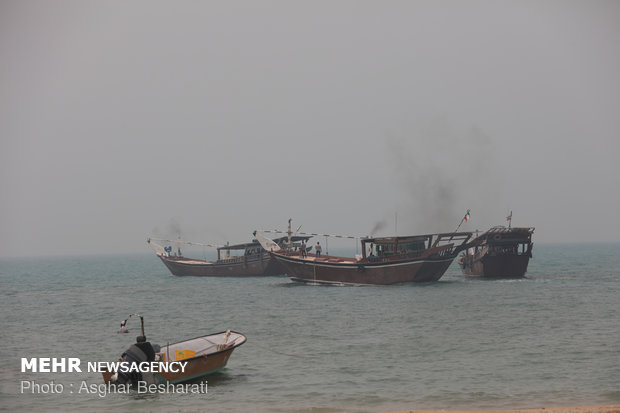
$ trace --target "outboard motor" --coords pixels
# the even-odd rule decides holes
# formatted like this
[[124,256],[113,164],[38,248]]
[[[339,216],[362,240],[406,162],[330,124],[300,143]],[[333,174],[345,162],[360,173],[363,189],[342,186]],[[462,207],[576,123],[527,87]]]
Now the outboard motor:
[[[141,363],[145,362],[149,363],[155,360],[155,351],[151,343],[147,341],[145,336],[138,336],[136,339],[136,343],[130,346],[121,356],[123,361],[130,363],[132,370],[135,370],[134,364],[139,367]],[[134,387],[138,386],[138,381],[145,381],[149,383],[153,382],[152,374],[149,373],[144,375],[140,371],[123,372],[119,371],[116,380],[117,384],[123,384],[131,382]]]
[[154,346],[146,340],[144,333],[144,320],[142,316],[138,314],[131,314],[129,317],[121,322],[121,328],[117,333],[127,333],[130,331],[126,328],[127,320],[133,316],[140,316],[141,324],[141,329],[142,335],[136,338],[136,343],[130,346],[121,356],[121,361],[128,363],[131,371],[124,372],[118,371],[111,379],[118,384],[125,384],[129,382],[132,386],[137,387],[139,381],[146,381],[149,385],[154,382],[153,374],[149,373],[143,374],[139,371],[142,363],[149,363],[156,360],[156,354],[160,349],[159,345]]

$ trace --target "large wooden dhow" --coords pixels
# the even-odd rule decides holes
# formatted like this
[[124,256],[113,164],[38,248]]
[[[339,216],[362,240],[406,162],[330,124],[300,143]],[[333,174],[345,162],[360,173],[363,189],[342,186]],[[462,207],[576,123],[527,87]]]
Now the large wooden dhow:
[[[216,245],[151,238],[146,241],[155,250],[156,254],[174,276],[209,276],[213,277],[226,276],[270,276],[282,274],[282,270],[272,258],[268,252],[263,249],[258,241],[231,245],[216,246]],[[181,242],[194,246],[215,247],[217,251],[217,261],[212,261],[186,257],[182,255],[180,247]],[[173,253],[171,246],[163,247],[153,241],[162,241],[172,243],[177,242],[177,252]],[[294,243],[310,238],[297,236],[290,240]],[[274,241],[277,243],[288,242],[287,238],[283,237]]]
[[470,245],[457,260],[464,274],[470,276],[478,276],[490,278],[514,278],[523,277],[527,270],[529,261],[532,256],[533,245],[532,238],[534,227],[513,227],[496,226],[472,239]]
[[271,254],[292,281],[314,284],[350,285],[384,285],[414,282],[432,282],[440,279],[460,251],[464,249],[472,234],[471,232],[455,232],[423,235],[365,238],[360,238],[362,254],[351,257],[344,257],[331,255],[303,254],[299,252],[280,248],[276,245],[269,243],[269,239],[257,233],[257,238]]

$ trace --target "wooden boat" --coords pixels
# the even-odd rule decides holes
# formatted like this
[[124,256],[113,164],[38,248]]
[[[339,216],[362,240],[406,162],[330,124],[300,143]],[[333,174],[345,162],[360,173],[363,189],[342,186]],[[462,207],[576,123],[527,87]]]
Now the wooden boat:
[[[137,381],[144,381],[157,384],[168,383],[176,384],[196,380],[218,371],[225,367],[233,351],[246,342],[246,338],[243,334],[229,330],[213,334],[202,336],[163,346],[151,345],[144,335],[143,319],[140,315],[142,326],[142,336],[138,336],[137,342],[128,348],[121,357],[120,361],[126,361],[130,363],[155,362],[169,363],[174,361],[186,363],[182,371],[165,371],[150,373],[130,373],[114,372],[107,370],[102,373],[105,384],[112,383],[120,384],[131,383],[136,386]],[[123,328],[127,320],[120,324]]]
[[466,245],[472,234],[471,232],[447,233],[391,237],[361,238],[361,254],[354,257],[308,254],[304,257],[300,256],[299,252],[275,247],[269,244],[269,239],[257,233],[257,239],[261,241],[292,281],[314,284],[355,285],[382,285],[412,282],[427,282],[439,280],[458,254]]
[[[233,245],[216,246],[208,244],[190,243],[186,244],[213,247],[217,247],[217,260],[213,261],[184,257],[181,252],[180,245],[177,245],[177,253],[173,254],[170,246],[166,247],[156,244],[154,240],[171,242],[175,241],[150,238],[146,241],[155,251],[157,255],[174,276],[270,276],[283,274],[280,267],[262,247],[258,241]],[[292,239],[294,243],[311,238],[297,236]],[[279,245],[288,240],[284,237],[274,240]],[[184,243],[177,239],[177,244]],[[242,252],[236,256],[235,252]]]
[[529,260],[532,256],[532,235],[534,231],[533,227],[512,227],[496,226],[481,234],[473,239],[469,248],[464,251],[457,261],[465,275],[495,278],[512,278],[523,277],[527,270]]

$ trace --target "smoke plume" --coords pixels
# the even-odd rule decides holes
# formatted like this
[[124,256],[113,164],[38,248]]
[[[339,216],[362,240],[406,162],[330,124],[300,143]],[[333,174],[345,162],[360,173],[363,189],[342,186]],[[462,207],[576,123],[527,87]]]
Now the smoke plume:
[[387,224],[385,220],[381,220],[381,221],[376,222],[370,232],[370,236],[372,237],[379,231],[383,230],[387,225]]
[[[394,169],[395,183],[401,188],[406,210],[398,216],[406,224],[403,230],[411,233],[449,232],[455,229],[467,210],[471,209],[475,225],[482,227],[488,224],[489,215],[503,214],[505,207],[502,201],[502,171],[498,163],[493,142],[480,128],[474,126],[462,132],[456,132],[447,122],[436,122],[412,137],[399,136],[387,138],[387,152]],[[471,224],[469,229],[462,226],[461,230],[472,230]]]

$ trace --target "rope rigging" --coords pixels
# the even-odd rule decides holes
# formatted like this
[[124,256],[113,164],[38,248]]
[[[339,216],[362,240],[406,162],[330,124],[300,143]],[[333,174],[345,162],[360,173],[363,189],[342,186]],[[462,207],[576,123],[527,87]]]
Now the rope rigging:
[[179,239],[175,240],[156,238],[151,237],[149,240],[153,240],[158,241],[173,243],[178,243],[195,246],[211,247],[216,248],[222,247],[225,245],[217,245],[204,243],[200,243],[188,241],[184,241]]
[[[291,235],[303,235],[310,236],[325,237],[329,237],[345,239],[355,239],[357,240],[362,239],[367,237],[362,237],[342,235],[326,234],[316,233],[296,232],[295,232]],[[268,233],[287,234],[288,232],[287,231],[275,230],[259,230],[258,232]]]

